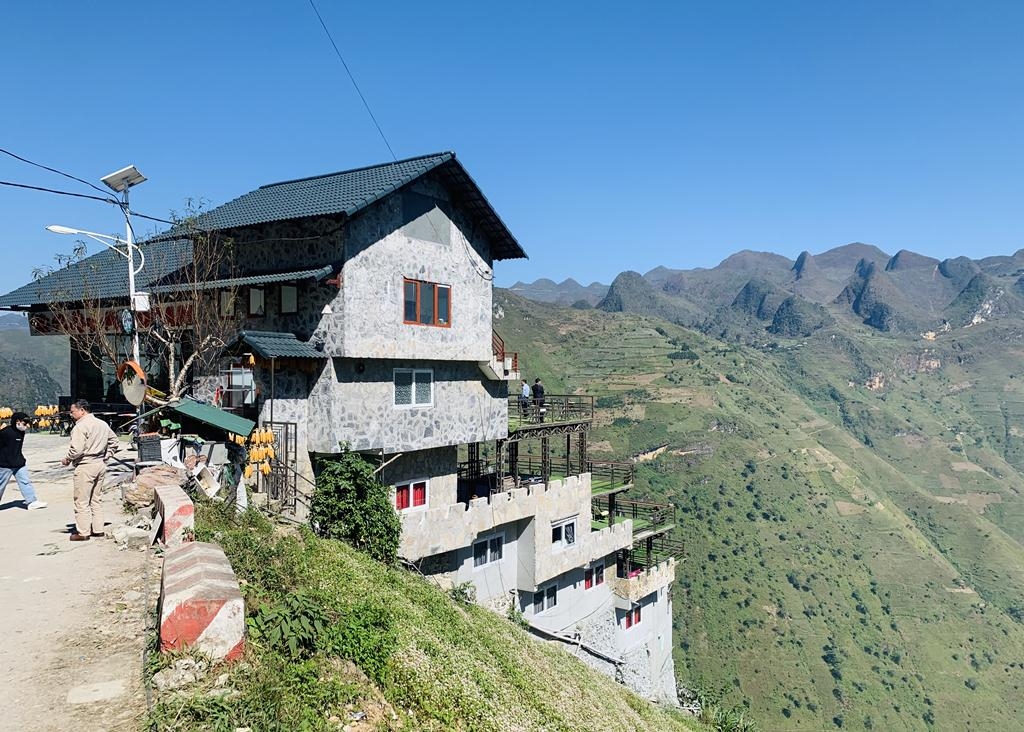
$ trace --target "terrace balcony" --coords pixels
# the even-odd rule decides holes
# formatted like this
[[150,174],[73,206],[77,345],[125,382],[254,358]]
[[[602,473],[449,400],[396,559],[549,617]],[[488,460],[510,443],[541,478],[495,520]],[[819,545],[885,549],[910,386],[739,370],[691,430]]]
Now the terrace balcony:
[[594,397],[587,395],[567,395],[551,394],[546,396],[541,404],[531,399],[525,400],[519,395],[508,396],[509,440],[573,433],[587,430],[594,417]]
[[590,460],[585,461],[583,468],[569,455],[562,459],[531,455],[523,457],[518,456],[513,460],[505,453],[501,469],[494,461],[494,456],[463,461],[458,464],[459,500],[465,502],[474,498],[481,498],[523,487],[541,486],[573,476],[590,473],[592,497],[605,497],[629,490],[633,486],[634,472],[632,463]]
[[503,340],[496,331],[492,331],[492,356],[490,361],[479,363],[481,369],[489,379],[513,382],[518,382],[520,378],[518,359],[518,353],[507,351]]

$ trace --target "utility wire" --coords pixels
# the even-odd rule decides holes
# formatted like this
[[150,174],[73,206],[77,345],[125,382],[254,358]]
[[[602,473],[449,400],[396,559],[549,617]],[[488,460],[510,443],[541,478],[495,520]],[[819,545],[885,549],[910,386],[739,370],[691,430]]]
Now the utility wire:
[[394,160],[397,161],[397,157],[372,111],[366,99],[360,89],[353,75],[326,25],[313,0],[307,0],[316,15],[336,54],[348,75],[349,78],[363,103],[365,108]]
[[6,149],[0,148],[0,152],[18,160],[39,168],[52,172],[78,182],[82,183],[99,192],[109,195],[107,192],[90,182],[65,172],[33,161],[16,154]]
[[45,192],[62,195],[82,198],[100,201],[111,204],[121,206],[120,202],[111,197],[100,197],[91,195],[59,190],[36,186],[6,181],[0,181],[1,185]]

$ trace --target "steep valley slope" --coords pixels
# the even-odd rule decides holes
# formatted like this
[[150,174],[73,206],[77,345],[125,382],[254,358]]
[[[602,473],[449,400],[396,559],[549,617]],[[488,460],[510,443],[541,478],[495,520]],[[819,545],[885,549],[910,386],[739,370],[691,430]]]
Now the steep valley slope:
[[808,337],[790,339],[765,332],[763,323],[729,343],[656,317],[554,306],[495,291],[495,324],[510,350],[517,350],[525,377],[543,377],[550,393],[594,394],[597,410],[590,452],[615,459],[656,452],[655,458],[640,462],[633,496],[674,502],[686,548],[674,589],[676,661],[679,683],[721,695],[727,704],[746,704],[765,730],[875,729],[884,730],[1024,730],[1024,423],[1024,378],[1019,367],[1024,333],[1020,320],[999,320],[931,335],[896,337],[847,317],[825,324]]

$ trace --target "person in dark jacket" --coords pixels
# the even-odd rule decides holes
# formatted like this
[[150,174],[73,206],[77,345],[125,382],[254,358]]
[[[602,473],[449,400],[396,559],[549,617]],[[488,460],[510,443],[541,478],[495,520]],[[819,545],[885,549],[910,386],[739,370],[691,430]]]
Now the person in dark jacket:
[[47,508],[48,503],[38,500],[34,487],[30,481],[23,451],[25,433],[31,424],[28,415],[22,412],[15,412],[11,418],[10,426],[0,430],[0,501],[11,476],[15,478],[21,491],[23,501],[28,510]]
[[540,422],[544,422],[545,406],[545,390],[540,378],[537,378],[532,387],[532,393],[534,406]]

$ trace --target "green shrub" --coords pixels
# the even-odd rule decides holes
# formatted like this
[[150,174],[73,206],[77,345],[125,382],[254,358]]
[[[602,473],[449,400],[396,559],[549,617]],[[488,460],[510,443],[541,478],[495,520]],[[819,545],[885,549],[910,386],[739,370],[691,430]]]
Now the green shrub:
[[388,678],[389,663],[398,643],[394,615],[389,609],[369,601],[349,605],[341,614],[341,618],[328,630],[327,646],[330,652],[351,660],[357,665],[372,679],[382,685]]
[[310,509],[310,520],[315,532],[322,537],[343,540],[381,562],[393,563],[396,558],[401,535],[401,524],[391,501],[390,490],[379,481],[374,472],[373,466],[357,453],[344,449],[340,455],[320,461],[315,490]]
[[288,595],[284,600],[271,606],[264,606],[247,619],[247,626],[253,641],[266,643],[270,648],[286,653],[292,660],[309,656],[320,646],[327,627],[326,617],[322,607],[305,594]]

